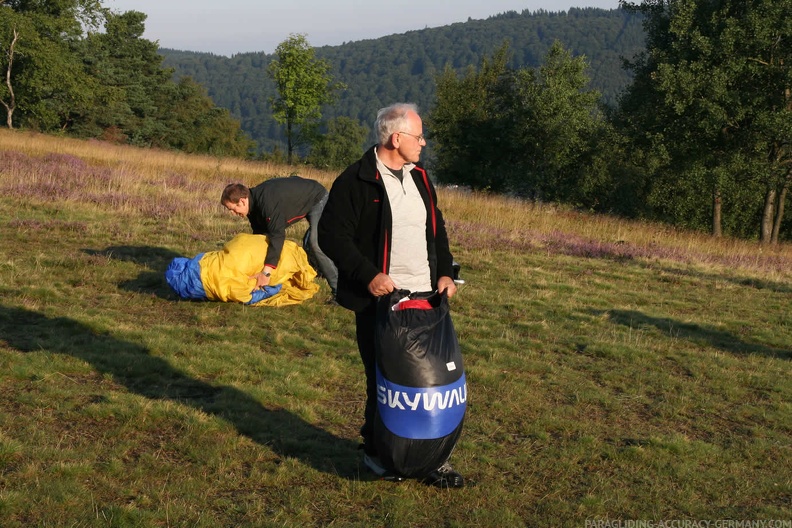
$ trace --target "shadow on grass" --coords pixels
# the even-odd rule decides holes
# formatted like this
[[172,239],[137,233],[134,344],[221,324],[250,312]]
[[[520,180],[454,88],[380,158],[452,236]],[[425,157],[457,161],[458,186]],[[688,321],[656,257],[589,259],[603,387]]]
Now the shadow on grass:
[[530,242],[542,244],[543,250],[553,253],[583,258],[610,260],[620,263],[635,263],[645,268],[697,279],[716,281],[728,281],[738,285],[784,293],[792,293],[792,286],[788,283],[737,275],[731,275],[726,270],[722,273],[709,273],[658,264],[656,260],[677,262],[686,267],[693,262],[716,264],[730,270],[738,271],[742,265],[759,272],[786,271],[789,267],[788,259],[777,255],[766,255],[756,258],[710,255],[660,246],[640,246],[621,241],[617,242],[607,242],[589,239],[568,233],[557,231],[549,233],[529,233],[522,239],[523,249],[530,247]]
[[104,256],[111,259],[134,263],[144,266],[150,270],[141,272],[136,278],[120,283],[118,288],[137,293],[148,293],[164,299],[171,300],[179,298],[168,285],[165,279],[165,272],[172,259],[185,256],[164,248],[148,246],[112,246],[103,250],[85,249],[81,250],[86,254]]
[[163,272],[174,258],[184,256],[171,250],[159,247],[147,246],[110,246],[103,250],[87,249],[81,250],[85,253],[91,255],[101,255],[112,259],[139,264],[153,270],[163,269]]
[[119,283],[119,288],[126,291],[154,295],[162,299],[169,300],[177,300],[181,298],[171,289],[166,280],[165,275],[165,268],[160,272],[150,271],[140,272],[136,278]]
[[708,273],[703,271],[660,266],[655,263],[642,264],[645,268],[656,272],[658,271],[672,275],[714,282],[722,281],[729,282],[738,286],[743,286],[760,290],[768,290],[777,293],[792,293],[792,284],[764,279],[735,275],[731,275],[724,273]]
[[283,409],[269,409],[243,392],[231,386],[214,385],[191,378],[162,359],[151,355],[144,347],[97,332],[75,320],[63,317],[50,318],[40,313],[18,308],[0,306],[0,339],[19,352],[45,351],[69,355],[89,363],[99,372],[112,375],[115,381],[138,395],[157,400],[171,400],[225,420],[236,428],[239,433],[272,450],[280,457],[292,457],[320,471],[351,479],[358,479],[356,460],[356,442],[336,436],[311,424]]
[[632,328],[638,328],[655,327],[665,334],[675,338],[685,339],[694,342],[706,341],[712,346],[730,353],[739,354],[752,354],[788,360],[792,359],[792,351],[775,348],[757,344],[748,343],[730,333],[703,327],[697,324],[685,323],[673,319],[652,317],[637,311],[613,310],[609,311],[595,311],[595,315],[607,314],[611,321]]

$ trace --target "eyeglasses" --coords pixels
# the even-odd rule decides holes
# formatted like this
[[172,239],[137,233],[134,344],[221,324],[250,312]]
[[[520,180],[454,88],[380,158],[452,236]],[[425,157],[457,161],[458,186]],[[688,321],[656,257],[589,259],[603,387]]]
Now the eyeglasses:
[[417,135],[402,131],[399,132],[399,134],[405,134],[415,138],[419,143],[423,141],[424,142],[426,142],[426,138],[423,134]]

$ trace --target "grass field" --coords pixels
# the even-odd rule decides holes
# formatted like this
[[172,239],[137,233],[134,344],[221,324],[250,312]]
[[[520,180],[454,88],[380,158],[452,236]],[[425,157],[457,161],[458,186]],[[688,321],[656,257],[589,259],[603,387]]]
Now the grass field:
[[[439,190],[454,253],[466,282],[451,303],[468,379],[468,416],[452,462],[472,485],[460,490],[440,490],[412,481],[396,484],[374,480],[361,466],[357,432],[362,414],[363,376],[356,349],[352,314],[327,303],[328,287],[303,304],[280,308],[180,301],[168,288],[163,273],[171,259],[215,250],[249,226],[217,203],[223,186],[234,180],[250,184],[292,172],[288,167],[127,148],[1,130],[0,145],[0,526],[4,527],[302,527],[583,527],[621,523],[722,522],[721,526],[792,526],[792,246],[762,247],[753,242],[712,238],[659,225],[631,222],[450,189]],[[334,175],[300,168],[298,172],[330,186]],[[300,241],[304,225],[287,233]]]

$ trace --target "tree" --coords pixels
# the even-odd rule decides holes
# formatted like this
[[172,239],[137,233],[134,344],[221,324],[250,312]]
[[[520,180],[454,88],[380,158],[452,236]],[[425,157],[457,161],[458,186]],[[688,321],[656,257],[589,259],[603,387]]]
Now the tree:
[[490,60],[484,60],[479,71],[471,69],[461,78],[448,68],[438,79],[437,102],[427,121],[437,152],[437,174],[440,181],[468,185],[474,188],[588,206],[592,200],[587,193],[590,188],[580,183],[591,174],[591,166],[600,169],[601,165],[592,163],[596,146],[593,140],[604,124],[595,111],[599,93],[586,90],[585,59],[575,58],[558,42],[554,42],[540,68],[512,70],[508,68],[508,46],[504,45]]
[[350,117],[340,116],[329,121],[327,125],[327,133],[318,135],[312,142],[312,147],[307,161],[315,167],[323,169],[343,169],[361,157],[363,153],[364,142],[369,134],[369,129]]
[[162,58],[157,52],[158,44],[142,38],[147,14],[135,11],[129,11],[120,14],[108,13],[103,32],[90,32],[81,43],[80,52],[86,72],[96,81],[95,100],[101,104],[91,104],[75,110],[73,132],[84,137],[97,137],[104,130],[111,127],[120,130],[130,143],[140,146],[164,146],[167,140],[157,140],[173,131],[162,122],[170,117],[171,104],[165,105],[172,96],[171,71],[161,68]]
[[336,91],[344,86],[331,83],[332,79],[328,72],[330,68],[329,62],[315,58],[315,54],[303,34],[292,34],[288,39],[278,45],[275,51],[276,59],[269,65],[268,72],[277,87],[278,96],[270,98],[276,122],[286,125],[287,149],[287,162],[292,164],[295,145],[298,138],[298,128],[311,124],[321,117],[321,106],[332,101]]
[[5,108],[7,113],[7,117],[6,124],[9,129],[13,129],[13,114],[16,107],[16,101],[11,78],[16,45],[19,38],[19,33],[15,25],[12,29],[12,36],[10,44],[3,50],[7,63],[5,75],[5,80],[8,93],[8,102],[4,99],[0,100]]
[[157,139],[164,146],[190,153],[206,153],[219,156],[250,157],[254,148],[254,143],[241,130],[238,121],[232,118],[228,110],[216,107],[203,88],[188,77],[184,77],[176,84],[170,83],[160,89],[165,93],[162,103],[166,115],[162,116],[161,121],[168,133]]
[[91,98],[94,83],[84,71],[79,56],[75,51],[85,28],[98,27],[104,19],[105,12],[99,0],[53,0],[45,2],[35,2],[20,0],[6,0],[0,8],[0,42],[6,52],[11,51],[7,44],[14,40],[13,34],[18,34],[11,57],[6,53],[3,58],[6,81],[0,88],[0,99],[7,101],[13,92],[16,122],[21,125],[45,131],[58,130],[68,126],[69,109],[76,105],[86,104]]
[[512,188],[517,194],[580,206],[586,205],[589,200],[582,191],[586,188],[581,184],[597,147],[595,140],[601,132],[603,121],[597,110],[600,94],[595,90],[586,90],[589,80],[585,73],[587,65],[584,57],[575,57],[556,40],[537,69],[520,69],[514,79],[512,108],[513,124],[513,144],[518,149],[513,156],[517,173],[513,178]]
[[743,237],[759,232],[762,242],[771,242],[775,221],[780,222],[784,207],[778,200],[786,195],[792,158],[792,98],[792,21],[790,0],[725,0],[719,3],[700,0],[647,0],[639,5],[626,3],[624,7],[644,14],[648,50],[628,67],[635,73],[634,80],[620,102],[619,124],[641,148],[650,149],[663,163],[652,176],[650,199],[656,209],[674,223],[702,228],[708,224],[716,236],[724,230]]
[[482,59],[478,72],[472,65],[461,76],[449,66],[437,77],[437,101],[425,120],[436,159],[435,175],[441,182],[469,186],[475,189],[501,192],[507,188],[507,179],[500,169],[508,162],[502,148],[510,144],[507,116],[499,102],[503,86],[510,84],[513,73],[507,66],[510,57],[508,45],[504,43],[491,57]]
[[[95,137],[138,145],[180,149],[190,152],[204,152],[219,155],[248,156],[253,143],[241,133],[239,124],[226,110],[217,108],[202,88],[188,78],[182,79],[178,85],[171,80],[172,70],[163,69],[157,43],[142,39],[146,15],[135,10],[119,14],[106,10],[86,11],[95,4],[87,0],[57,0],[49,2],[15,2],[19,13],[0,7],[0,36],[10,27],[19,35],[20,60],[16,62],[16,53],[10,53],[7,70],[15,83],[7,82],[8,91],[19,104],[23,125],[47,131],[56,130],[81,137]],[[5,93],[0,88],[0,99],[6,104],[10,120],[12,105],[6,103]],[[103,22],[104,32],[86,23]]]

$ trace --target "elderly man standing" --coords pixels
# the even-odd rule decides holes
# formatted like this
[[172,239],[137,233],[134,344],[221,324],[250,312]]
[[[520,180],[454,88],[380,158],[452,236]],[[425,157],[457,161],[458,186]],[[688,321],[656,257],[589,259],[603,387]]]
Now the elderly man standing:
[[[387,478],[388,472],[379,461],[372,439],[377,402],[375,346],[376,299],[397,289],[421,292],[436,289],[452,297],[457,289],[453,279],[453,261],[441,212],[437,205],[436,192],[425,170],[418,164],[422,148],[426,143],[423,133],[422,121],[414,104],[398,103],[379,110],[375,124],[378,143],[367,151],[360,160],[348,167],[334,182],[319,225],[319,244],[336,265],[339,273],[337,303],[355,312],[357,342],[366,377],[366,401],[363,426],[359,429],[363,438],[364,464],[376,474]],[[428,483],[442,487],[463,487],[464,479],[446,461],[424,480]]]

